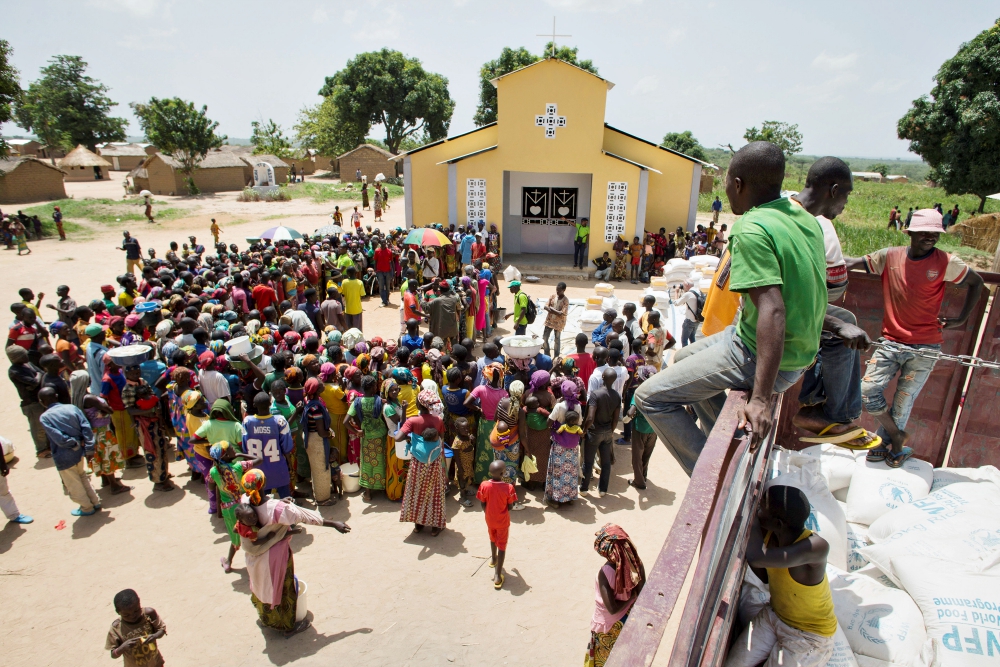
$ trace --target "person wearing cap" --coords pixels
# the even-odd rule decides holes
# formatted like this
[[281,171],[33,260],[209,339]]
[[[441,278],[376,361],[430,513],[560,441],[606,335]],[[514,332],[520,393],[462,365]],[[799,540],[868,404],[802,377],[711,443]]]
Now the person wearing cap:
[[521,290],[521,281],[515,280],[508,284],[509,290],[514,296],[514,311],[505,315],[504,319],[513,317],[515,335],[524,335],[526,331],[528,305],[530,298],[526,293]]
[[85,330],[88,340],[85,355],[87,368],[90,379],[90,390],[93,395],[100,395],[104,373],[104,365],[103,360],[109,349],[104,344],[106,333],[106,327],[95,323],[87,326]]
[[[845,258],[848,269],[858,267],[882,277],[884,309],[881,343],[892,343],[894,349],[877,348],[868,362],[861,385],[862,401],[866,410],[878,419],[883,445],[868,452],[868,461],[884,460],[889,467],[897,468],[913,455],[913,448],[906,446],[911,436],[905,429],[915,401],[934,368],[935,359],[916,355],[917,350],[940,351],[943,340],[942,330],[963,328],[977,302],[983,285],[983,279],[959,258],[935,247],[944,229],[941,214],[933,209],[916,210],[906,231],[910,238],[910,245],[883,249],[860,258]],[[940,313],[947,283],[966,285],[966,300],[958,317],[945,317]],[[884,391],[898,372],[899,378],[890,409]]]
[[49,330],[51,335],[56,338],[54,349],[56,354],[60,359],[64,367],[70,372],[77,370],[82,370],[84,362],[77,345],[70,340],[70,335],[74,333],[74,330],[61,321],[56,321],[50,325]]

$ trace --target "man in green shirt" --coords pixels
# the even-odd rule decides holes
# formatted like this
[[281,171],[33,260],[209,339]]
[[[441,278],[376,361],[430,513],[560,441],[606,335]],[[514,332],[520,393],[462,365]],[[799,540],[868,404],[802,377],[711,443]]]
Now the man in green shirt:
[[513,317],[515,335],[525,335],[527,323],[527,313],[529,297],[526,293],[521,291],[521,281],[515,280],[509,283],[510,292],[514,295],[514,312],[506,314],[505,319]]
[[583,270],[587,264],[587,246],[590,233],[589,221],[588,218],[581,218],[580,222],[575,225],[574,246],[574,268],[578,267]]
[[773,393],[786,391],[813,362],[818,351],[827,302],[825,253],[823,233],[818,221],[803,208],[780,196],[785,164],[781,149],[767,141],[750,142],[733,156],[726,178],[726,191],[732,211],[741,217],[733,226],[730,243],[732,258],[730,290],[744,294],[743,307],[737,325],[691,344],[685,357],[638,387],[634,401],[656,433],[690,476],[707,438],[684,407],[694,404],[710,404],[728,389],[752,390],[752,396],[740,412],[740,425],[751,433],[751,447],[756,447],[773,426],[768,404]]
[[346,246],[343,245],[338,248],[338,257],[336,262],[336,266],[342,273],[346,273],[347,268],[356,266],[351,256],[347,251],[348,250]]

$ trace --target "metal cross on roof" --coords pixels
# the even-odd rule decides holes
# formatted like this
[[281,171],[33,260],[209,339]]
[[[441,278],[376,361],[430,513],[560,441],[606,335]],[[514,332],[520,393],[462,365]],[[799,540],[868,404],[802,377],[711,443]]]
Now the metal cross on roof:
[[551,35],[547,34],[537,34],[536,36],[550,37],[552,42],[552,51],[551,56],[555,58],[556,42],[556,37],[572,37],[572,35],[566,34],[556,34],[556,18],[554,15],[553,20],[553,27]]

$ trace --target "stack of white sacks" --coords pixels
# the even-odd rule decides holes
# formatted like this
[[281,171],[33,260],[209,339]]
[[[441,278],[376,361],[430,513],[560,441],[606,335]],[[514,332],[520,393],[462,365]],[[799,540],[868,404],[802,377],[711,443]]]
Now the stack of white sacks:
[[[995,467],[936,469],[924,461],[911,459],[897,469],[865,461],[865,452],[853,452],[827,443],[796,452],[777,450],[772,455],[772,478],[766,483],[798,487],[807,495],[813,509],[807,526],[830,543],[827,572],[839,625],[834,658],[828,663],[840,667],[983,667],[1000,663],[1000,472]],[[769,599],[767,588],[748,568],[740,604],[740,621],[744,626]]]
[[680,289],[684,282],[689,282],[695,287],[706,293],[711,285],[712,277],[718,264],[719,258],[711,255],[693,256],[691,260],[675,258],[668,261],[662,276],[655,276],[650,278],[650,287],[645,289],[645,294],[653,296],[656,300],[656,308],[665,313],[670,301],[670,290],[675,289]]
[[595,294],[586,298],[586,307],[579,320],[580,330],[588,335],[600,325],[603,319],[603,311],[610,309],[620,312],[620,302],[614,295],[615,287],[608,283],[596,283],[595,288]]

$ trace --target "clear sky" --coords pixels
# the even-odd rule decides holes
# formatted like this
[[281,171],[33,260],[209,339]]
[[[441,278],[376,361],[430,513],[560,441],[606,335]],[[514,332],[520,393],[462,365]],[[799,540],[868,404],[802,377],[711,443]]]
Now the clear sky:
[[[708,0],[683,2],[660,0],[474,0],[341,2],[317,0],[285,2],[209,0],[0,0],[1,37],[11,43],[24,88],[53,54],[81,55],[90,65],[89,73],[109,86],[119,114],[131,120],[131,134],[141,134],[127,103],[157,97],[177,96],[208,106],[209,114],[230,137],[249,137],[251,120],[273,118],[289,132],[301,107],[316,103],[324,78],[341,68],[355,53],[389,47],[421,60],[428,69],[446,76],[456,107],[449,134],[470,130],[478,94],[478,68],[506,46],[523,46],[540,53],[556,15],[558,32],[572,34],[557,41],[580,48],[579,57],[592,59],[602,76],[618,84],[608,95],[607,121],[624,130],[657,142],[668,131],[691,130],[703,145],[742,144],[744,129],[768,119],[797,123],[804,137],[803,153],[867,157],[913,157],[896,137],[895,124],[914,98],[930,91],[933,73],[960,45],[991,25],[1000,13],[994,0],[969,0],[948,4],[923,0],[839,3]],[[4,125],[4,134],[17,134],[16,125]],[[378,125],[370,135],[383,136]]]

